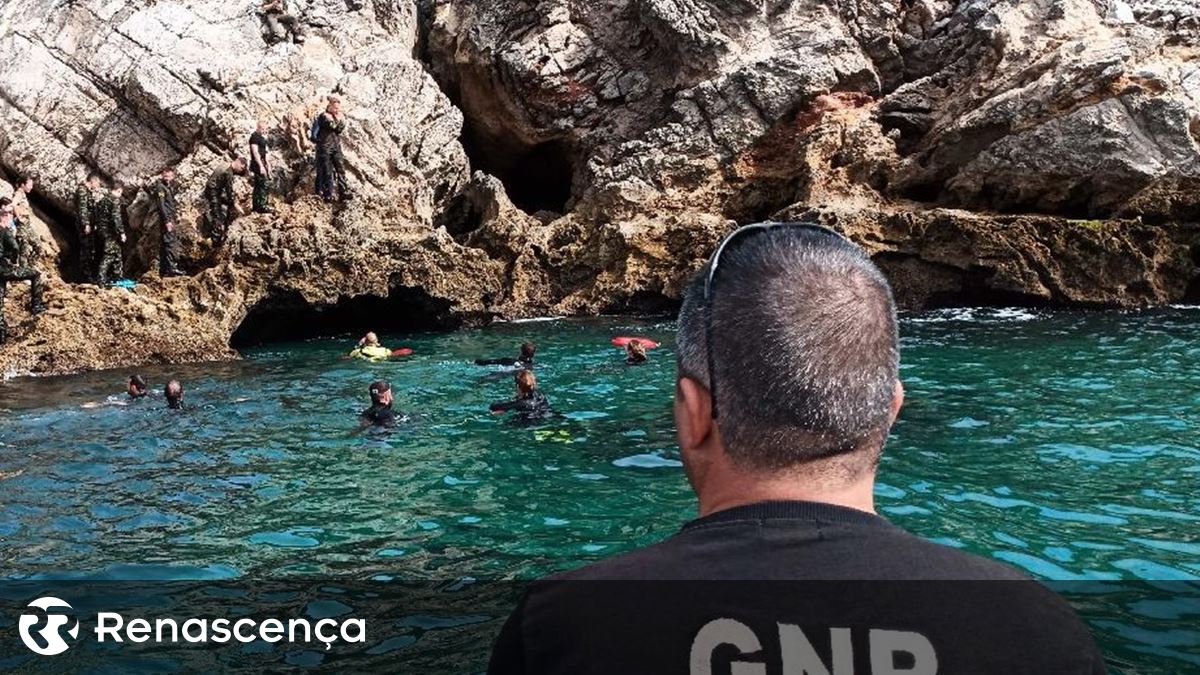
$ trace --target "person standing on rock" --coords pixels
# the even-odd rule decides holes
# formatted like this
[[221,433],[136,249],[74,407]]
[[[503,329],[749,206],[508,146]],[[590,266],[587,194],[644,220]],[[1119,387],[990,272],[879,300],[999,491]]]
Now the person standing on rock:
[[121,245],[126,241],[121,202],[122,192],[120,186],[113,184],[102,196],[96,205],[95,234],[97,238],[97,248],[100,255],[97,278],[99,283],[103,285],[111,284],[123,278],[124,274]]
[[260,8],[267,25],[269,33],[268,40],[273,43],[286,39],[290,31],[294,43],[301,44],[305,41],[302,22],[295,16],[289,13],[286,0],[265,0]]
[[4,317],[3,307],[9,281],[31,281],[31,287],[29,311],[33,316],[47,310],[43,300],[44,286],[40,272],[30,267],[20,265],[22,251],[17,239],[13,206],[9,198],[0,198],[0,345],[7,340],[7,327]]
[[343,166],[343,158],[340,139],[346,125],[341,109],[340,97],[330,94],[326,109],[317,119],[315,123],[316,165],[317,172],[316,185],[317,191],[326,202],[334,202],[333,192],[336,185],[340,200],[349,200],[354,196],[349,189],[345,177]]
[[17,239],[22,249],[22,259],[20,263],[22,267],[36,267],[42,253],[40,241],[33,229],[33,215],[28,196],[32,191],[34,186],[34,177],[27,175],[20,175],[14,187],[12,201],[13,205]]
[[238,214],[234,186],[234,175],[241,176],[246,174],[246,159],[239,157],[231,161],[229,165],[214,172],[207,181],[204,193],[210,235],[214,245],[219,247],[224,243],[229,227]]
[[160,218],[161,233],[160,256],[159,260],[160,276],[166,277],[179,276],[184,273],[178,268],[179,242],[177,230],[177,210],[175,198],[175,170],[168,167],[161,171],[159,178],[149,188]]
[[253,183],[253,212],[270,214],[275,212],[269,205],[269,196],[271,169],[268,157],[267,138],[268,124],[264,121],[259,119],[255,132],[251,134],[249,142],[250,150],[250,166]]
[[76,212],[78,241],[79,271],[83,283],[95,283],[97,278],[95,251],[94,215],[96,192],[99,188],[101,178],[95,173],[89,173],[84,183],[77,187],[74,196],[74,204]]

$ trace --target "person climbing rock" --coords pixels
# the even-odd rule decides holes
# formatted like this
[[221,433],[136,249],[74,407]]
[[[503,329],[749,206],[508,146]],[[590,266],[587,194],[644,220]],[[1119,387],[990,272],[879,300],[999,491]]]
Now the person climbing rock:
[[377,381],[370,384],[369,391],[372,405],[360,414],[360,418],[369,425],[379,427],[395,427],[399,418],[393,407],[393,398],[390,384],[385,381]]
[[238,214],[234,189],[234,176],[246,175],[246,158],[238,157],[231,161],[227,167],[220,168],[211,175],[206,184],[204,194],[207,210],[207,220],[211,238],[215,246],[220,246],[224,243],[229,227]]
[[353,197],[345,178],[341,145],[341,135],[345,129],[346,125],[341,108],[341,99],[336,95],[329,95],[326,110],[315,120],[313,137],[316,147],[316,188],[319,195],[327,202],[334,202],[333,192],[336,186],[339,200],[348,200]]
[[164,389],[164,393],[168,408],[174,410],[182,410],[185,408],[184,401],[184,390],[182,384],[177,380],[170,380]]
[[22,253],[17,239],[12,201],[7,198],[0,198],[0,345],[7,340],[7,327],[4,317],[4,302],[7,292],[8,283],[15,281],[30,281],[31,287],[29,310],[32,316],[39,314],[47,309],[43,301],[44,286],[40,272],[32,268],[20,265]]
[[286,39],[290,32],[293,43],[302,44],[305,40],[302,21],[288,11],[288,5],[286,0],[264,0],[261,6],[261,12],[266,22],[269,34],[268,41],[272,43]]
[[310,136],[311,124],[320,108],[320,100],[297,105],[285,113],[283,120],[288,149],[301,157],[307,159],[307,155],[311,141]]
[[12,200],[13,205],[17,240],[22,250],[22,258],[19,264],[24,267],[36,267],[42,255],[41,244],[39,238],[33,229],[33,216],[28,197],[34,187],[34,178],[29,175],[19,175],[14,186]]
[[179,248],[179,240],[177,230],[177,208],[175,198],[175,170],[169,167],[163,169],[159,176],[149,188],[160,218],[161,236],[159,264],[161,277],[181,276],[183,272],[178,268]]
[[271,169],[268,157],[267,136],[268,126],[265,121],[259,120],[256,129],[249,138],[250,156],[250,167],[252,175],[253,189],[253,212],[258,213],[275,213],[269,204],[269,196]]
[[99,261],[97,276],[98,283],[106,285],[124,278],[124,273],[121,244],[126,242],[121,199],[123,190],[115,184],[103,193],[96,205],[95,212],[94,234],[96,238]]
[[95,173],[89,173],[84,183],[78,186],[74,195],[74,203],[76,214],[78,245],[79,276],[84,283],[96,283],[96,269],[95,250],[94,213],[96,193],[100,186],[100,176]]
[[536,377],[531,370],[519,370],[515,376],[515,382],[517,394],[516,398],[506,401],[493,403],[489,408],[492,414],[501,414],[505,412],[513,412],[513,421],[519,423],[535,423],[558,415],[552,408],[547,398],[537,387]]
[[506,357],[487,359],[476,359],[475,364],[481,366],[495,365],[508,366],[515,366],[525,369],[532,369],[534,366],[534,360],[536,352],[536,346],[533,342],[526,341],[521,344],[518,358]]

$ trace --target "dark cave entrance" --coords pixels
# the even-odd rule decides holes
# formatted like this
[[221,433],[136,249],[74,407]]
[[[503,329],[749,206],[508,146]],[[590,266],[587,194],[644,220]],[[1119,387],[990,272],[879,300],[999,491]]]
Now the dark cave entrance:
[[[61,250],[56,267],[60,276],[67,280],[78,281],[77,266],[78,236],[75,225],[75,214],[68,208],[64,208],[41,191],[41,186],[35,176],[33,191],[28,196],[30,206],[35,216],[44,222]],[[17,174],[8,167],[0,167],[0,175],[15,188]]]
[[397,286],[385,297],[367,295],[341,298],[334,304],[322,306],[309,303],[298,292],[291,290],[274,290],[252,308],[230,338],[230,346],[237,349],[270,343],[346,335],[358,337],[368,331],[387,333],[420,330],[451,330],[461,327],[463,319],[450,311],[451,301],[433,298],[419,288]]
[[497,139],[478,130],[468,121],[464,126],[462,141],[473,170],[480,170],[495,176],[500,180],[513,204],[528,214],[544,211],[562,214],[567,212],[574,188],[576,147],[570,139],[552,139],[530,146],[511,139]]

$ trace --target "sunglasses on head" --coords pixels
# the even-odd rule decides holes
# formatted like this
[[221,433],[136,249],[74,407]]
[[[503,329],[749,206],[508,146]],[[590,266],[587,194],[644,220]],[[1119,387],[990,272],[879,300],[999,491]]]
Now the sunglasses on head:
[[725,237],[718,246],[710,261],[704,287],[706,349],[708,378],[712,415],[715,420],[718,416],[717,393],[717,383],[715,373],[716,360],[713,339],[713,302],[716,278],[722,255],[731,244],[761,233],[775,230],[804,231],[828,235],[840,241],[854,245],[844,235],[830,228],[812,223],[798,222],[765,222],[740,227]]

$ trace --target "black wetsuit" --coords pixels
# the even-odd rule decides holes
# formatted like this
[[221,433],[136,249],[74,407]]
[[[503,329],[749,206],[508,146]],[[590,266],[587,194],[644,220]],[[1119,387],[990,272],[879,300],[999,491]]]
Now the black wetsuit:
[[481,366],[499,365],[502,366],[519,366],[521,369],[532,370],[534,366],[534,358],[530,357],[526,359],[522,358],[502,357],[504,358],[482,359],[476,359],[475,364]]
[[174,399],[168,398],[167,401],[168,408],[172,410],[185,410],[185,405],[182,399]]
[[639,365],[644,364],[648,362],[648,357],[644,355],[640,356],[629,355],[624,362],[628,365]]
[[551,406],[546,396],[540,390],[535,390],[527,394],[508,401],[492,403],[489,409],[493,412],[514,412],[513,420],[519,422],[534,422],[547,419],[558,415]]
[[361,413],[360,417],[374,426],[385,427],[394,427],[397,423],[397,415],[390,404],[387,405],[376,403]]

